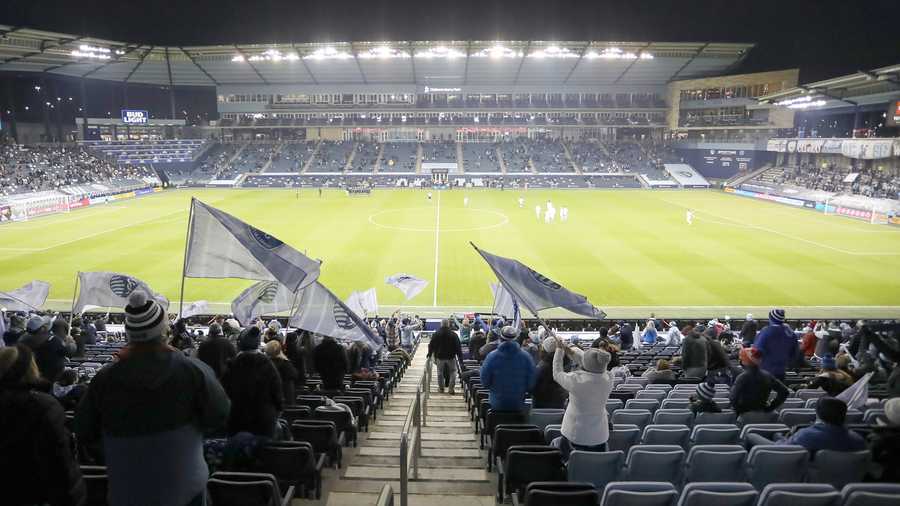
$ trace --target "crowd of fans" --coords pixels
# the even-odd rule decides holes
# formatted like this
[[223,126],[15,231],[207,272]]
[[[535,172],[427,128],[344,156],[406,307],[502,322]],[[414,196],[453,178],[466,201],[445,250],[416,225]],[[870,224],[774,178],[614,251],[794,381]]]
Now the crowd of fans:
[[[802,164],[795,167],[780,167],[780,172],[773,176],[773,182],[777,184],[789,184],[815,190],[859,195],[867,197],[895,199],[900,198],[900,175],[888,173],[872,167],[866,168],[839,167],[834,164],[829,164],[822,166],[811,164]],[[859,175],[851,182],[845,182],[846,177],[853,172]]]

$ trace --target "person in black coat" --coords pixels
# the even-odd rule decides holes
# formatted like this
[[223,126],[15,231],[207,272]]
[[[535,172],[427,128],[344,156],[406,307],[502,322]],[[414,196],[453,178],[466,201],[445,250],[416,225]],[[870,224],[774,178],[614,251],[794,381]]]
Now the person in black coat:
[[232,343],[224,337],[221,327],[218,323],[210,323],[207,339],[201,343],[198,349],[196,358],[205,363],[215,372],[217,378],[221,380],[227,370],[228,363],[237,356],[237,351]]
[[[754,348],[743,348],[739,354],[744,371],[738,376],[730,390],[729,398],[733,408],[738,415],[746,412],[755,411],[771,412],[779,407],[790,393],[787,387],[780,381],[772,375],[759,367],[761,356],[760,352]],[[770,396],[774,390],[776,393],[776,398],[770,401]]]
[[240,352],[230,364],[222,379],[222,384],[232,403],[227,429],[229,436],[241,432],[248,432],[259,436],[274,437],[275,433],[277,418],[283,408],[284,398],[281,378],[275,366],[267,356],[259,351],[260,343],[260,329],[254,325],[243,331],[239,339]]
[[[553,339],[546,339],[543,343],[550,343],[546,346],[542,345],[540,353],[540,359],[536,369],[536,379],[534,387],[531,391],[533,399],[533,409],[565,409],[568,396],[568,392],[553,379],[552,363],[555,351],[547,351],[548,349],[552,350]],[[564,361],[569,362],[568,357],[564,357]]]
[[300,338],[299,331],[287,333],[283,350],[285,355],[292,364],[297,374],[295,384],[297,388],[305,386],[306,382],[306,359],[304,355],[304,351],[300,343]]
[[86,497],[86,489],[81,473],[71,449],[71,436],[65,426],[65,414],[60,404],[51,396],[37,389],[41,381],[32,351],[27,346],[19,345],[0,349],[0,475],[3,483],[0,502],[10,505],[37,504],[48,504],[52,506],[76,506],[82,504]]
[[275,339],[266,343],[265,348],[266,353],[272,361],[281,378],[283,395],[284,401],[284,405],[289,406],[294,405],[296,398],[296,382],[298,374],[291,362],[287,358],[282,351],[281,343]]
[[318,372],[322,381],[322,388],[325,390],[343,390],[344,386],[344,376],[349,372],[349,363],[346,351],[333,337],[328,336],[324,336],[320,344],[315,347],[313,354],[313,360],[315,368]]
[[744,347],[749,347],[753,345],[758,331],[758,325],[755,319],[752,318],[752,315],[748,314],[747,319],[741,328],[740,335],[741,340]]
[[66,357],[72,356],[76,350],[76,344],[68,335],[68,324],[63,320],[58,318],[53,324],[53,334],[50,333],[50,317],[34,316],[27,321],[25,336],[21,338],[20,342],[30,347],[33,351],[38,368],[41,374],[48,382],[55,382],[65,368]]
[[2,336],[6,346],[13,346],[17,343],[19,339],[25,335],[25,319],[18,315],[11,315],[9,319],[10,324],[6,331]]

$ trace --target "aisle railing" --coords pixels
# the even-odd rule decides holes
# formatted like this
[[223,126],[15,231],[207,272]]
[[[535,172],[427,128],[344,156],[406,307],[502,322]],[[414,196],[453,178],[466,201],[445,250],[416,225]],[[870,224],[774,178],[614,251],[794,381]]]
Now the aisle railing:
[[418,479],[418,467],[419,459],[422,455],[422,429],[426,423],[428,409],[427,405],[430,390],[431,372],[432,362],[430,358],[426,361],[424,373],[417,386],[415,397],[407,412],[400,438],[400,506],[408,506],[408,483],[410,479],[414,480]]

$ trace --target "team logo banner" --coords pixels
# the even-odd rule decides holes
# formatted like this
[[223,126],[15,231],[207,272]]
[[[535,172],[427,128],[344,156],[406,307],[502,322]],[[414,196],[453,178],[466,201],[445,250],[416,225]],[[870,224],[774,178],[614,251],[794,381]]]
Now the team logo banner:
[[369,341],[373,348],[377,349],[384,345],[381,337],[372,331],[368,325],[351,309],[346,305],[321,283],[316,282],[303,290],[300,296],[300,301],[297,311],[290,319],[289,325],[305,330],[333,337],[340,340],[359,341]]
[[40,309],[45,302],[49,294],[50,284],[46,282],[35,280],[17,289],[6,292],[0,292],[0,306],[10,311],[30,311]]
[[345,301],[345,305],[355,312],[359,317],[364,317],[368,314],[377,314],[379,309],[375,288],[371,288],[363,292],[357,291],[352,292]]
[[169,301],[163,296],[155,292],[144,282],[136,278],[126,275],[117,273],[97,271],[97,272],[78,272],[79,292],[73,309],[73,313],[81,313],[88,309],[109,307],[122,308],[127,304],[128,298],[135,290],[142,290],[151,297],[157,300],[166,311],[169,306]]
[[234,316],[242,325],[249,325],[253,319],[261,315],[277,313],[291,310],[295,301],[295,294],[282,284],[275,281],[261,281],[247,288],[232,302],[231,309]]
[[410,300],[417,295],[422,292],[427,285],[429,281],[404,273],[399,273],[385,279],[386,284],[393,286],[397,288],[404,293],[406,300]]

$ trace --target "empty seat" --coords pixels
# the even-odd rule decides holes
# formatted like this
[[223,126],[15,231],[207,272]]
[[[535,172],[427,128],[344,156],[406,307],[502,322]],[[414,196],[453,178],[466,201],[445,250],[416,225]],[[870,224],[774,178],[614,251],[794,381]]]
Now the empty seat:
[[600,504],[604,506],[674,506],[678,494],[675,488],[671,483],[659,482],[613,482],[608,484],[604,490]]
[[542,431],[543,431],[546,426],[552,424],[561,424],[565,411],[564,409],[532,409],[529,414],[529,423],[535,426]]
[[809,467],[808,482],[829,484],[839,489],[849,483],[861,482],[867,470],[872,454],[867,450],[852,452],[842,452],[827,450],[819,450],[814,454]]
[[599,493],[590,483],[580,482],[532,482],[525,488],[525,506],[597,506],[599,499]]
[[612,424],[625,424],[636,425],[641,429],[651,422],[652,414],[649,410],[643,409],[621,409],[612,414]]
[[737,444],[740,440],[740,434],[741,430],[738,426],[731,424],[699,424],[694,426],[692,431],[691,440],[694,445],[703,444]]
[[728,409],[723,409],[722,411],[717,413],[713,412],[704,412],[698,413],[695,417],[695,424],[732,424],[736,423],[737,417],[736,413],[732,410]]
[[670,385],[662,383],[658,384],[649,384],[645,386],[645,391],[657,390],[661,390],[667,392],[671,391],[674,388]]
[[529,483],[540,481],[566,481],[566,472],[562,460],[562,455],[558,449],[547,446],[512,446],[507,451],[506,458],[502,466],[498,467],[498,502],[503,503],[506,494],[512,494],[518,491],[521,499],[525,488]]
[[745,467],[748,481],[754,485],[759,490],[771,483],[788,482],[801,482],[805,479],[809,463],[809,454],[806,449],[800,446],[788,445],[758,445],[749,450]]
[[289,487],[282,497],[278,483],[273,475],[264,473],[248,473],[216,472],[207,483],[207,489],[210,501],[217,506],[289,506],[294,494],[294,486]]
[[661,405],[661,409],[688,409],[690,405],[690,399],[676,399],[668,398],[663,400]]
[[814,409],[800,408],[791,408],[787,409],[782,409],[778,415],[778,422],[786,425],[790,427],[796,425],[814,423],[816,419],[816,412]]
[[871,425],[875,423],[878,418],[882,418],[886,415],[884,409],[869,409],[864,412],[863,418],[863,423]]
[[626,378],[625,383],[627,385],[636,384],[634,385],[639,385],[642,387],[646,386],[649,382],[648,378],[637,376],[633,376]]
[[643,400],[647,399],[656,400],[661,402],[667,398],[667,392],[663,390],[655,390],[645,389],[636,393],[635,398],[637,400]]
[[570,453],[567,468],[569,482],[587,482],[593,484],[597,490],[602,490],[610,482],[617,481],[620,477],[625,459],[625,453],[621,451],[595,452],[588,452],[575,450]]
[[694,414],[688,409],[659,409],[654,414],[652,421],[653,424],[679,424],[689,426],[693,425],[694,421]]
[[272,474],[277,480],[280,487],[284,489],[294,488],[296,492],[305,495],[312,491],[316,499],[321,499],[321,473],[324,463],[323,454],[316,458],[312,445],[306,442],[288,441],[270,441],[256,449],[256,471]]
[[803,399],[795,398],[787,398],[777,410],[790,409],[796,409],[805,408],[806,403]]
[[819,389],[798,389],[795,395],[796,397],[804,400],[815,399],[822,397],[826,395],[826,391]]
[[787,434],[790,430],[786,425],[774,423],[762,423],[758,424],[747,424],[742,427],[740,437],[741,441],[745,440],[747,435],[751,433],[758,434],[769,439],[774,440],[779,435]]
[[685,485],[678,502],[678,506],[754,506],[758,495],[757,491],[749,483],[716,483],[692,482]]
[[674,390],[670,391],[667,398],[670,399],[682,399],[687,400],[696,395],[695,390]]
[[769,412],[763,411],[752,411],[743,413],[738,417],[737,424],[740,425],[770,423],[776,423],[778,418],[778,413],[774,411]]
[[739,482],[745,480],[744,463],[748,452],[740,445],[694,445],[687,456],[685,482]]
[[653,399],[630,399],[625,404],[625,409],[634,410],[647,410],[651,412],[651,413],[659,409],[660,405],[660,401]]
[[679,424],[652,424],[645,427],[642,436],[641,443],[644,445],[676,445],[686,449],[690,440],[691,430],[687,425]]
[[845,485],[841,493],[842,499],[842,506],[896,506],[900,497],[900,484],[890,483],[855,483]]
[[625,475],[629,481],[650,481],[677,482],[681,474],[681,469],[685,459],[685,452],[682,447],[671,445],[637,445],[631,447],[627,455]]
[[838,506],[840,499],[840,495],[831,485],[819,484],[789,483],[775,483],[766,486],[762,491],[758,501],[758,506]]
[[606,405],[607,413],[611,415],[616,410],[624,408],[624,402],[619,399],[608,399]]
[[549,444],[556,438],[561,436],[561,424],[553,424],[545,427],[544,432],[544,439],[547,444]]
[[509,447],[517,445],[540,445],[544,444],[544,432],[534,426],[521,426],[499,425],[495,430],[491,446],[488,453],[488,464],[487,468],[490,472],[495,459],[501,462],[496,464],[500,466],[504,458]]
[[610,437],[608,441],[608,449],[612,451],[622,451],[626,453],[633,446],[639,444],[642,436],[641,428],[635,425],[623,424],[616,424],[610,433]]

